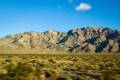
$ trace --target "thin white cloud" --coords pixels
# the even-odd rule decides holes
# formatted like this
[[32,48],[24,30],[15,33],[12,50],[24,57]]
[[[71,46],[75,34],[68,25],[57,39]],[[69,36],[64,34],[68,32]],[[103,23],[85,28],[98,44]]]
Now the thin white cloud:
[[75,9],[78,11],[86,11],[91,9],[92,7],[90,4],[86,3],[80,3]]

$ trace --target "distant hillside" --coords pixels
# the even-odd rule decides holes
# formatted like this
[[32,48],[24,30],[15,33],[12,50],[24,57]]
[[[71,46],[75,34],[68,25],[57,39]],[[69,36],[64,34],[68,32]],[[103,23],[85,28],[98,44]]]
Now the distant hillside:
[[29,32],[19,33],[15,35],[11,35],[5,36],[6,37],[0,39],[0,45],[1,49],[2,47],[19,48],[32,48],[49,49],[53,49],[61,51],[78,52],[91,52],[95,53],[100,52],[107,52],[105,53],[111,52],[115,53],[116,52],[120,52],[120,31],[118,30],[114,30],[107,28],[100,28],[86,27],[88,28],[83,28],[73,29],[67,32],[60,32],[52,30],[49,30],[45,32],[40,33],[36,32]]

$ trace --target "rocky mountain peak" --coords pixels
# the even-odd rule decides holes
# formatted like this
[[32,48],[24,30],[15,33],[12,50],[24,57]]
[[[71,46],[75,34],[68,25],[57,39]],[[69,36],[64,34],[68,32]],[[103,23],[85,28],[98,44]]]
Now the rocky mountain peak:
[[3,38],[0,39],[0,46],[7,46],[17,48],[45,48],[65,51],[76,52],[93,52],[91,53],[100,52],[119,52],[120,50],[120,31],[118,30],[114,30],[107,28],[106,28],[89,27],[85,28],[82,28],[72,29],[67,32],[60,32],[53,30],[47,30],[49,31],[38,33],[40,32],[32,32],[34,31],[28,32],[20,33],[13,35],[8,35]]

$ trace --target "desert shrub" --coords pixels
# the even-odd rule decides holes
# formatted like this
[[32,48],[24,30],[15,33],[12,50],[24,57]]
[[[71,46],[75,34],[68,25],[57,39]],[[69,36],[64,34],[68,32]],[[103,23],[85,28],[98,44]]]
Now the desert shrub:
[[52,74],[46,71],[45,73],[45,77],[49,78],[50,76],[51,78]]
[[35,72],[35,76],[45,75],[44,74],[44,70],[40,68],[36,68]]
[[111,70],[107,69],[108,70],[104,70],[102,73],[102,76],[104,80],[115,80],[114,77],[117,73],[115,70]]
[[59,80],[74,80],[70,77],[72,76],[60,76],[56,79]]
[[6,69],[4,74],[4,72],[5,71],[0,69],[0,80],[3,80],[4,77],[6,77]]
[[57,63],[52,59],[48,59],[48,61],[52,63]]
[[[8,69],[8,73],[6,74],[8,76],[5,78],[9,80],[32,80],[33,77],[33,72],[34,72],[33,67],[30,65],[26,63],[18,63],[18,65],[16,67],[13,67],[11,68],[11,65],[7,66]],[[10,68],[11,68],[11,69]]]
[[4,61],[10,63],[12,61],[9,59],[7,59]]

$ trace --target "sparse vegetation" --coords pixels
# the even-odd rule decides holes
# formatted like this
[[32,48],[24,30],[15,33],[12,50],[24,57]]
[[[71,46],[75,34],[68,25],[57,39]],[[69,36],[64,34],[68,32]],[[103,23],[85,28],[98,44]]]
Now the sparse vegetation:
[[33,54],[12,54],[1,54],[0,57],[0,80],[120,80],[120,55],[118,54],[80,54]]

